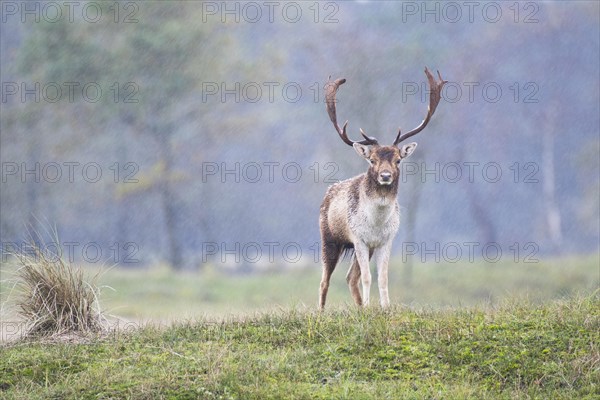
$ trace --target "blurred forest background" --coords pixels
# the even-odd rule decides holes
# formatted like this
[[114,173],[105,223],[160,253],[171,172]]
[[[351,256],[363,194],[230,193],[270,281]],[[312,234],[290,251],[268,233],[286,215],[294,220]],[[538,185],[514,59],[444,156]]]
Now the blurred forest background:
[[478,260],[489,243],[497,243],[505,260],[591,254],[599,251],[600,2],[481,2],[473,9],[463,3],[379,1],[310,2],[227,2],[79,2],[70,10],[61,2],[3,2],[0,37],[2,94],[0,135],[2,171],[0,232],[4,249],[10,250],[24,239],[27,227],[41,234],[34,240],[48,241],[43,226],[56,225],[61,243],[71,248],[75,260],[138,267],[159,263],[178,269],[196,270],[210,264],[246,271],[261,267],[283,268],[287,265],[317,265],[319,205],[328,185],[365,171],[368,165],[337,137],[325,110],[323,88],[329,76],[348,78],[339,93],[338,119],[349,120],[349,136],[357,140],[359,127],[389,145],[400,127],[405,131],[421,123],[428,104],[423,68],[438,69],[449,83],[431,124],[415,138],[420,147],[404,166],[399,199],[404,217],[393,251],[397,258],[410,242],[417,257],[435,261],[426,251],[439,247],[443,259],[454,258],[457,246],[465,262],[471,245]]

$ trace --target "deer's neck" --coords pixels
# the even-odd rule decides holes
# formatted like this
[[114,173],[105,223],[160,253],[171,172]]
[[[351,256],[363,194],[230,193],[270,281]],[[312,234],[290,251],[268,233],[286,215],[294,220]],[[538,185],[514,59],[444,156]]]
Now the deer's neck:
[[[382,186],[376,182],[369,182],[369,175],[363,175],[361,180],[356,183],[356,190],[355,192],[356,200],[350,204],[350,216],[349,225],[352,232],[371,248],[379,247],[389,242],[390,238],[394,236],[397,231],[399,223],[399,209],[396,195],[398,188],[397,182],[391,185]],[[352,210],[352,205],[356,205],[356,209]]]

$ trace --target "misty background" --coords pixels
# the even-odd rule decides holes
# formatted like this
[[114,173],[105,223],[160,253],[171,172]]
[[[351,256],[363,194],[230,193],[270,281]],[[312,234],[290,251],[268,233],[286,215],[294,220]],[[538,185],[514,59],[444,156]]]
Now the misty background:
[[600,3],[596,2],[451,3],[382,1],[316,2],[112,2],[78,2],[70,8],[59,2],[2,2],[0,33],[2,95],[0,129],[2,173],[0,231],[4,250],[20,247],[29,229],[40,242],[53,239],[44,230],[55,225],[62,245],[71,251],[75,261],[142,267],[161,262],[175,269],[201,269],[206,263],[245,271],[264,266],[318,265],[318,210],[328,185],[366,171],[367,163],[339,139],[325,111],[323,88],[329,77],[348,79],[338,92],[338,120],[349,120],[348,136],[358,140],[360,127],[386,145],[392,143],[400,126],[404,132],[417,126],[426,115],[428,99],[424,67],[439,71],[448,82],[432,122],[414,139],[420,146],[404,164],[399,196],[403,219],[392,253],[399,258],[404,249],[423,261],[457,258],[466,263],[471,248],[476,259],[491,258],[499,248],[504,259],[519,261],[599,252]]

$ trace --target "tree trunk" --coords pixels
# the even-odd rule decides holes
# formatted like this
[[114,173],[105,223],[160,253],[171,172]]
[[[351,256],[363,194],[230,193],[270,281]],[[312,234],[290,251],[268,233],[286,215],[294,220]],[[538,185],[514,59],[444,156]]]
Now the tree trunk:
[[[26,209],[28,213],[27,218],[27,227],[29,239],[31,241],[30,245],[34,245],[38,248],[42,248],[43,239],[40,235],[44,228],[39,224],[40,218],[45,218],[41,214],[40,193],[40,189],[43,184],[41,174],[41,170],[40,173],[27,173],[24,177],[25,183]],[[36,168],[36,164],[40,163],[39,149],[33,141],[27,144],[27,162],[25,166],[28,171],[32,171]]]
[[473,183],[466,182],[465,186],[470,206],[469,208],[472,216],[480,231],[480,237],[484,239],[482,245],[485,245],[493,243],[497,243],[497,235],[493,220],[490,216],[488,209],[488,203],[485,203],[478,192],[475,184]]
[[[415,235],[417,216],[422,188],[423,183],[419,177],[415,176],[408,183],[407,181],[409,195],[407,201],[407,214],[405,222],[407,235],[405,243],[415,243]],[[403,266],[403,282],[405,286],[409,288],[412,287],[413,279],[414,259],[414,255],[408,255],[406,261]],[[419,157],[414,160],[414,162],[420,165],[423,158]]]
[[[469,210],[480,232],[479,237],[483,239],[481,244],[484,245],[497,242],[497,236],[496,229],[493,218],[490,216],[489,207],[489,203],[485,202],[478,190],[476,182],[470,182],[466,179],[462,180],[469,204]],[[460,139],[461,143],[458,148],[457,160],[465,160],[465,153],[464,149],[468,146],[463,139]]]
[[547,229],[547,237],[552,248],[552,252],[559,253],[562,245],[561,216],[559,208],[556,201],[555,190],[554,155],[554,132],[550,122],[543,133],[542,154],[543,194],[544,198],[545,218],[545,222]]
[[[126,245],[129,235],[128,228],[129,222],[129,214],[127,208],[128,203],[123,196],[120,196],[115,192],[116,198],[117,210],[116,210],[115,233],[116,246],[118,246],[118,250],[117,254],[121,255],[127,249]],[[127,159],[127,149],[121,140],[116,140],[117,144],[117,148],[116,151],[119,171],[118,176],[119,177],[116,188],[118,191],[118,185],[123,184],[123,168]],[[121,257],[120,257],[116,260],[119,264],[126,265],[127,260]]]
[[179,270],[183,269],[183,260],[181,252],[182,251],[178,237],[177,208],[175,194],[171,187],[170,181],[172,177],[172,170],[173,160],[170,140],[167,138],[161,146],[162,152],[162,160],[164,163],[163,177],[160,177],[159,190],[159,194],[161,198],[161,203],[165,220],[165,230],[167,237],[167,259],[172,269]]

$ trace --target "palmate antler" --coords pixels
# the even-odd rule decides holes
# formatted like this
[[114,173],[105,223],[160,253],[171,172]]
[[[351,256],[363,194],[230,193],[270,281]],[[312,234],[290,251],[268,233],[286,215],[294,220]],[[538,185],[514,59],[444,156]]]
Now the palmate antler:
[[399,130],[398,135],[392,145],[397,145],[410,137],[415,135],[425,128],[429,122],[437,107],[441,98],[441,91],[443,87],[448,81],[443,80],[438,69],[437,73],[439,80],[437,82],[426,66],[425,73],[428,79],[431,90],[430,93],[430,102],[428,108],[428,112],[425,118],[419,126],[401,136],[401,130]]
[[325,91],[327,110],[330,118],[341,139],[347,144],[351,146],[355,143],[366,145],[378,145],[377,139],[366,136],[364,132],[360,128],[360,133],[366,140],[355,142],[349,139],[346,132],[348,121],[345,122],[343,128],[340,128],[337,122],[336,111],[336,94],[339,86],[345,83],[347,79],[341,78],[333,82],[329,81],[326,86]]
[[[336,113],[336,94],[339,86],[345,83],[347,79],[341,78],[332,82],[328,82],[325,89],[327,111],[332,122],[341,139],[347,144],[351,146],[355,143],[366,145],[379,145],[377,139],[368,136],[360,129],[361,134],[365,140],[355,142],[349,139],[346,132],[348,121],[345,122],[343,128],[338,125]],[[426,127],[435,111],[441,98],[441,91],[443,87],[448,81],[443,80],[438,70],[437,72],[439,79],[437,82],[426,66],[425,73],[428,79],[431,90],[430,95],[430,103],[428,107],[428,112],[421,124],[414,129],[402,135],[400,129],[396,138],[392,144],[396,146],[406,139],[415,135],[421,131]]]

